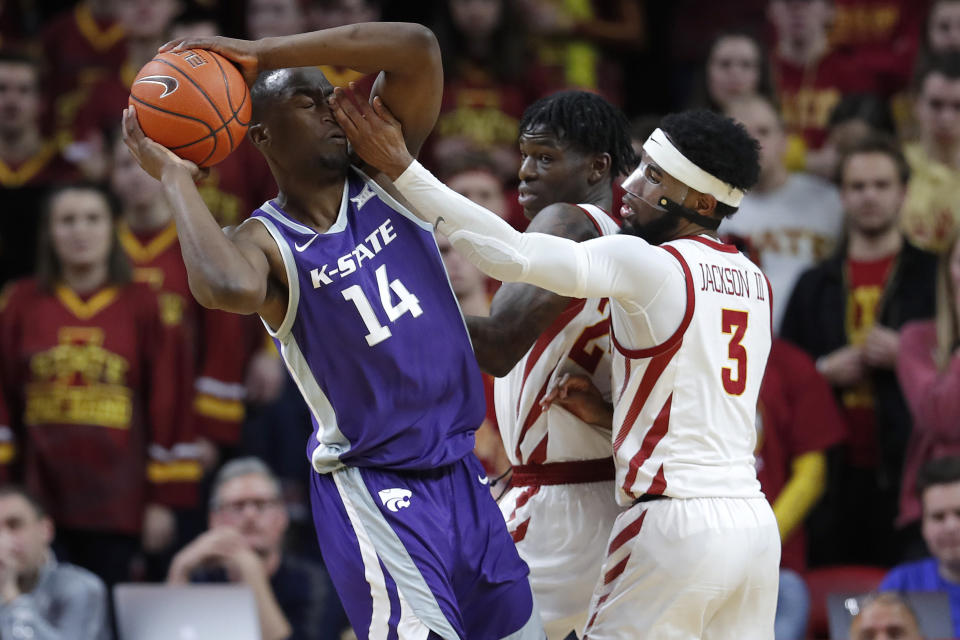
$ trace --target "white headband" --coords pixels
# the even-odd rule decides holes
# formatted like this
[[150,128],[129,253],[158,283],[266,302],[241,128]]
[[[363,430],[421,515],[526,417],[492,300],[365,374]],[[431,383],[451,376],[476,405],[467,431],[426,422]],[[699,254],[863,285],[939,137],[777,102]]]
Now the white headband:
[[650,136],[644,144],[643,149],[662,169],[688,186],[700,192],[712,195],[719,201],[732,207],[739,207],[744,194],[743,190],[736,188],[705,171],[686,158],[670,141],[662,130],[657,128]]

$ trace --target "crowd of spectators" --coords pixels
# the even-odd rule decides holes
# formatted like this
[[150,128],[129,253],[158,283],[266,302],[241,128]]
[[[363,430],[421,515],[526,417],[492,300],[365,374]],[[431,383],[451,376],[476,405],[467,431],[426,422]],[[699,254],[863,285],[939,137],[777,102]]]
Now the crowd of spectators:
[[[107,590],[121,581],[244,582],[254,593],[264,638],[339,638],[347,625],[313,539],[303,444],[310,432],[308,412],[257,319],[203,309],[191,296],[169,206],[118,137],[119,121],[135,72],[169,39],[196,34],[262,38],[379,19],[422,22],[434,29],[441,46],[446,79],[440,117],[420,157],[446,183],[523,230],[527,222],[517,202],[517,125],[523,111],[537,98],[568,87],[598,92],[625,110],[639,146],[663,114],[692,107],[719,111],[742,123],[761,146],[761,180],[719,232],[760,263],[772,285],[775,339],[757,413],[757,471],[780,525],[783,548],[777,638],[804,638],[810,602],[803,575],[816,567],[855,564],[892,568],[883,589],[947,591],[960,632],[960,406],[960,0],[742,0],[703,8],[693,0],[431,0],[0,0],[0,468],[0,637],[31,627],[38,638],[74,637],[62,629],[89,629],[82,638],[110,636]],[[202,180],[200,193],[222,227],[239,224],[277,189],[261,155],[246,141]],[[486,315],[496,286],[438,239],[453,289],[467,315]],[[507,470],[492,405],[477,438],[477,452],[493,479]],[[861,608],[852,637],[860,637],[878,611],[910,611],[896,596],[880,596]],[[369,92],[375,78],[346,68],[324,66],[331,83]]]

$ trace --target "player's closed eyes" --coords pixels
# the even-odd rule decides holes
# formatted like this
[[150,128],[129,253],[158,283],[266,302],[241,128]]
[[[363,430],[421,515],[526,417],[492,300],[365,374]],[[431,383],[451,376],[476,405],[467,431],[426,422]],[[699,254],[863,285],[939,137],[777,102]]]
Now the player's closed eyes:
[[960,113],[960,102],[951,102],[941,99],[933,98],[928,100],[927,105],[928,103],[929,108],[935,111],[941,111],[948,108],[956,112]]

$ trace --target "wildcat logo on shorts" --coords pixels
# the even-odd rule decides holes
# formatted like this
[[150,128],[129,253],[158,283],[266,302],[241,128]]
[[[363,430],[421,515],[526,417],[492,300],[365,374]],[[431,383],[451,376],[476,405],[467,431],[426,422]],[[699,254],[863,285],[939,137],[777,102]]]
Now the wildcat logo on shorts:
[[410,507],[410,499],[413,493],[409,490],[399,488],[383,489],[378,492],[380,498],[382,502],[390,511],[395,512],[402,508]]

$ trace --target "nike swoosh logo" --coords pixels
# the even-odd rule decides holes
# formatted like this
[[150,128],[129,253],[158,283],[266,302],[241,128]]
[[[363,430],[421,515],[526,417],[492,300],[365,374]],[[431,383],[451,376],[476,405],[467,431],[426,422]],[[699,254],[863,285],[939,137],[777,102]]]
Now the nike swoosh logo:
[[295,244],[295,248],[297,252],[302,252],[310,246],[317,238],[319,234],[315,235],[308,241],[304,245]]
[[481,484],[485,485],[489,484],[489,480],[488,476],[482,476],[482,477],[478,475],[478,479]]
[[164,92],[158,97],[163,98],[172,93],[178,89],[179,83],[177,79],[170,76],[160,75],[154,75],[150,76],[147,76],[137,81],[135,84],[146,83],[158,84],[164,87]]

